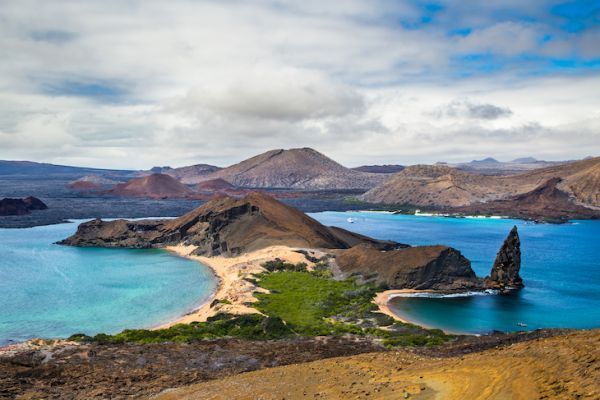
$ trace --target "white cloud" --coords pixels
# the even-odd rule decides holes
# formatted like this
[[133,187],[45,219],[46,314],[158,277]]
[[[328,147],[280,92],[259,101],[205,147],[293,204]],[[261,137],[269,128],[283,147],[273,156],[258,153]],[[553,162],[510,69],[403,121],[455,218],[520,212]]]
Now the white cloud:
[[[539,44],[546,28],[539,22],[501,21],[492,17],[507,7],[522,7],[523,12],[538,16],[538,8],[517,2],[467,2],[447,7],[439,16],[440,25],[424,29],[405,29],[399,20],[419,20],[420,12],[413,3],[382,0],[372,2],[274,1],[240,2],[153,1],[53,2],[25,0],[5,3],[0,10],[0,53],[11,55],[0,63],[0,159],[24,159],[95,166],[140,168],[169,164],[176,166],[199,162],[225,165],[272,148],[312,146],[347,164],[386,162],[410,163],[473,158],[482,154],[510,158],[512,154],[570,158],[600,153],[598,134],[600,82],[597,76],[519,77],[513,66],[488,77],[457,79],[455,57],[480,52],[507,58],[531,52],[556,56],[577,53],[590,59],[598,55],[594,30],[568,40]],[[448,35],[445,26],[454,23],[475,28],[465,37]],[[92,97],[94,91],[108,94]]]

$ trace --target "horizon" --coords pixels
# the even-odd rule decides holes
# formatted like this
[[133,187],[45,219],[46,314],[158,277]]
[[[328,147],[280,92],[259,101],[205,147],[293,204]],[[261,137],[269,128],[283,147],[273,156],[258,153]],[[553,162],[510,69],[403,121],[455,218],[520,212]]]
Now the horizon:
[[[430,163],[418,162],[413,164],[389,161],[378,164],[366,164],[348,165],[341,163],[317,149],[309,147],[309,149],[314,150],[347,168],[356,168],[366,166],[401,165],[402,166],[427,165],[442,164],[467,164],[471,162],[483,161],[488,159],[492,159],[497,162],[502,163],[511,163],[520,158],[533,158],[537,162],[570,162],[599,157],[592,155],[586,156],[579,159],[541,159],[532,156],[516,157],[509,160],[505,160],[492,156],[483,156],[480,158],[469,160],[450,162],[442,160]],[[75,165],[59,164],[51,162],[30,160],[14,159],[0,159],[0,162],[27,162],[77,168],[84,168],[106,170],[115,170],[148,171],[154,168],[170,168],[174,169],[198,165],[211,165],[220,168],[226,168],[234,165],[247,159],[235,161],[231,164],[223,165],[218,165],[201,162],[197,162],[192,164],[182,165],[171,165],[161,164],[149,166],[142,168],[113,168],[109,166]],[[304,148],[289,148],[285,149],[267,149],[253,156],[276,150],[283,150],[285,151],[303,149]]]
[[505,161],[530,156],[543,160],[573,160],[600,153],[600,5],[584,1],[498,2],[400,1],[296,2],[269,0],[247,3],[174,1],[167,3],[155,1],[138,2],[96,1],[82,2],[27,0],[5,4],[0,11],[0,50],[12,58],[1,66],[0,83],[0,158],[114,169],[145,169],[158,165],[230,165],[271,148],[312,147],[346,166],[446,162],[455,163],[490,157]]

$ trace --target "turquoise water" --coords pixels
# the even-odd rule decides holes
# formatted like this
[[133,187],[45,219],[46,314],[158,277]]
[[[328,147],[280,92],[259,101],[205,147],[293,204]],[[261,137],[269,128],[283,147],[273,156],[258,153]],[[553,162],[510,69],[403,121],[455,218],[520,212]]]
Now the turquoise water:
[[[437,327],[455,332],[474,333],[484,333],[494,330],[509,331],[556,327],[585,328],[600,327],[600,221],[576,221],[564,225],[540,224],[508,219],[468,219],[399,215],[362,212],[324,212],[311,215],[326,225],[334,225],[381,239],[390,239],[413,245],[444,244],[457,248],[470,260],[477,275],[483,277],[489,273],[499,247],[513,225],[517,225],[521,239],[522,259],[521,273],[526,285],[524,289],[507,296],[494,295],[447,298],[394,298],[390,303],[391,308],[399,315],[426,326]],[[355,223],[346,222],[349,217],[356,219]],[[523,322],[527,327],[516,325]]]
[[127,328],[151,327],[176,318],[193,309],[208,298],[217,285],[210,269],[196,262],[174,256],[162,250],[146,250],[79,248],[60,246],[53,243],[76,232],[77,222],[55,225],[23,229],[0,229],[0,345],[36,337],[55,338],[66,337],[77,332],[95,334],[100,332],[115,333]]

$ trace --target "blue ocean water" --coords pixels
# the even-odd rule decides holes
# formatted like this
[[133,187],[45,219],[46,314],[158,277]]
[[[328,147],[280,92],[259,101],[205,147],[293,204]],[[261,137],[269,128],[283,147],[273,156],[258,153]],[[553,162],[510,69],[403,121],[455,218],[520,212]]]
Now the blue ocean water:
[[[522,260],[521,274],[526,285],[524,289],[507,296],[494,295],[453,298],[394,298],[389,305],[397,314],[422,325],[441,328],[452,332],[473,333],[484,333],[494,330],[505,331],[526,330],[555,327],[588,328],[600,327],[600,221],[575,221],[563,225],[541,224],[509,219],[471,219],[402,215],[366,212],[324,212],[310,215],[325,224],[337,226],[382,239],[390,239],[413,245],[444,244],[457,248],[470,260],[477,275],[482,277],[488,275],[498,250],[512,226],[517,224],[521,240]],[[357,222],[349,223],[347,218],[353,218]]]
[[151,327],[176,318],[191,310],[208,298],[216,286],[216,281],[209,268],[196,262],[175,256],[163,250],[147,250],[76,248],[51,244],[74,233],[78,223],[67,223],[55,225],[23,229],[0,229],[0,346],[15,341],[21,341],[34,337],[58,338],[81,332],[92,335],[100,332],[115,333],[127,328]]

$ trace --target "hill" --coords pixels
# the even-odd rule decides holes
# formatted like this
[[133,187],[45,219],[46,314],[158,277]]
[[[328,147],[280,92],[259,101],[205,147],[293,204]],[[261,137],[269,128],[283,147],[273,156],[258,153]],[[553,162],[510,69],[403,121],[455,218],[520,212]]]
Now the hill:
[[369,173],[352,170],[341,165],[322,154],[310,148],[300,148],[287,150],[279,149],[266,152],[231,166],[210,174],[193,178],[188,178],[181,180],[185,183],[197,183],[205,180],[221,178],[238,187],[253,188],[275,188],[316,190],[327,189],[369,189],[382,182],[386,179],[386,175]]
[[194,254],[203,255],[235,255],[276,245],[298,247],[347,249],[361,242],[380,248],[394,248],[399,245],[393,242],[379,241],[337,228],[331,229],[292,207],[286,205],[263,193],[253,192],[242,198],[222,197],[211,201],[185,215],[172,220],[158,220],[130,221],[120,220],[107,222],[100,220],[91,221],[80,225],[76,234],[61,242],[61,244],[81,246],[149,248],[181,243],[198,246]]
[[506,162],[499,161],[493,158],[489,157],[479,160],[475,160],[465,163],[456,163],[452,164],[442,163],[442,164],[465,171],[488,175],[512,175],[547,167],[564,164],[572,161],[549,161],[537,160],[532,157],[527,157],[519,158]]
[[168,168],[162,167],[160,173],[166,174],[171,176],[175,178],[180,181],[184,182],[191,181],[198,178],[215,172],[220,170],[221,168],[213,165],[205,164],[198,164],[194,165],[175,168]]
[[[532,196],[514,197],[533,191],[541,185],[555,178],[560,179],[553,182],[557,190],[564,192],[564,196],[555,192],[552,196],[544,196],[545,205],[539,209],[552,208],[577,211],[579,206],[600,207],[600,156],[590,159],[539,169],[520,174],[507,176],[491,176],[472,173],[441,165],[430,166],[422,165],[409,167],[394,175],[381,185],[365,193],[361,198],[366,201],[374,203],[397,204],[411,204],[416,206],[438,208],[458,208],[477,204],[482,210],[492,201],[512,199],[512,206],[515,212],[532,205]],[[554,206],[550,207],[548,202],[555,202]],[[538,201],[542,198],[537,196]]]
[[333,358],[306,363],[275,367],[236,375],[164,392],[155,398],[161,400],[185,399],[239,399],[256,398],[273,399],[286,398],[353,399],[467,399],[478,400],[501,399],[559,399],[600,398],[600,379],[599,356],[600,330],[573,332],[558,336],[518,343],[469,354],[460,354],[449,357],[437,357],[403,349],[387,352]]
[[192,196],[195,193],[189,188],[171,176],[163,174],[154,174],[147,176],[133,179],[125,183],[119,184],[105,193],[115,196],[132,197],[146,197],[159,199],[162,198],[183,198]]

